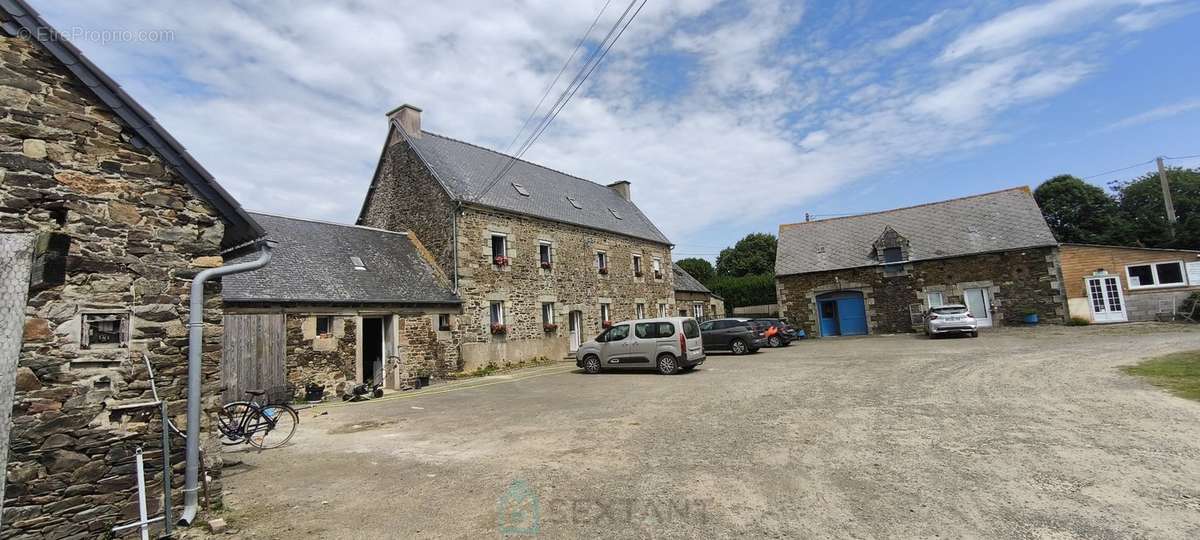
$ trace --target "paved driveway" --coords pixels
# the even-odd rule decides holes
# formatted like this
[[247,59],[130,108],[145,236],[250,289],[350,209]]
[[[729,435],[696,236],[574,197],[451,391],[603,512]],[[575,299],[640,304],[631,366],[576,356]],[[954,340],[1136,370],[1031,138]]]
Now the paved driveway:
[[927,340],[908,335],[801,342],[748,357],[714,356],[697,372],[669,377],[648,374],[582,375],[567,364],[430,390],[384,401],[303,411],[301,429],[291,446],[265,453],[230,453],[245,464],[226,470],[228,515],[241,538],[497,537],[500,525],[521,529],[536,525],[542,537],[875,537],[1200,538],[1200,404],[1173,397],[1114,369],[1146,356],[1200,347],[1200,332],[1181,326],[1125,325],[1116,327],[1013,329],[971,339]]

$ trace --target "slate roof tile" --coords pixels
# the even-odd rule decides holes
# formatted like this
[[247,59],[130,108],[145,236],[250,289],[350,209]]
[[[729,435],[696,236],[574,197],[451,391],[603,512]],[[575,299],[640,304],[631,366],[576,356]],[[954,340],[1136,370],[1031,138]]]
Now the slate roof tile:
[[1025,248],[1057,245],[1030,191],[1026,186],[996,192],[868,214],[781,225],[777,251],[776,276],[868,266],[880,263],[872,256],[873,244],[889,225],[909,241],[909,260],[932,259]]
[[673,263],[672,268],[674,275],[674,290],[680,292],[696,292],[710,294],[712,292],[677,264]]
[[[461,302],[409,235],[364,227],[291,218],[252,212],[253,218],[266,229],[269,239],[279,242],[270,264],[260,270],[228,276],[223,279],[222,298],[229,303],[286,303],[437,304],[456,304]],[[367,270],[355,270],[351,257],[359,257]],[[242,259],[254,258],[257,254],[246,254]]]

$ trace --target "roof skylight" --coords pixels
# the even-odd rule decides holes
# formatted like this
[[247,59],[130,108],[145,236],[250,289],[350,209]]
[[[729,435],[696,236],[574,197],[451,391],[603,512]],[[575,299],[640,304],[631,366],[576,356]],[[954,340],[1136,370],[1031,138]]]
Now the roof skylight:
[[523,185],[515,182],[511,183],[511,184],[516,191],[522,196],[529,197],[530,193]]
[[570,196],[566,196],[566,199],[577,209],[583,209],[582,205],[574,198]]
[[360,257],[356,256],[351,256],[350,260],[354,267],[354,270],[359,271],[364,271],[367,269],[364,263]]
[[615,209],[609,208],[609,210],[615,218],[619,220],[623,220],[623,218]]

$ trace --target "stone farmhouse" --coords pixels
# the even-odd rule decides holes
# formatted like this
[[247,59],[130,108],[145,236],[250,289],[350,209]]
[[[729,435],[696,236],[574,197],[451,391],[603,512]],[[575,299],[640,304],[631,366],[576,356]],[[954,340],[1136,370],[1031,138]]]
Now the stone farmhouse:
[[421,110],[407,104],[389,113],[389,132],[357,224],[389,230],[411,231],[430,251],[463,302],[461,315],[454,316],[450,326],[460,334],[462,369],[539,358],[560,358],[602,329],[607,321],[674,313],[670,242],[631,200],[629,182],[616,182],[606,186],[474,145],[421,130]]
[[[0,539],[104,538],[110,527],[136,513],[133,461],[135,447],[146,444],[151,465],[157,461],[158,430],[124,407],[151,400],[143,358],[146,354],[158,374],[158,391],[179,421],[186,408],[189,280],[200,270],[221,265],[223,253],[253,244],[264,231],[146,111],[21,0],[0,1],[0,252],[5,262],[0,269],[0,434],[3,505]],[[221,304],[218,284],[204,298],[202,388],[216,389],[221,337]],[[220,456],[209,453],[210,497],[220,502]],[[203,401],[210,415],[218,404],[214,393]],[[160,490],[161,476],[153,476],[148,490]]]
[[1027,186],[1002,191],[869,214],[780,225],[775,278],[782,316],[814,337],[909,332],[919,329],[923,310],[946,303],[964,303],[984,326],[1020,323],[1025,313],[1037,313],[1042,321],[1063,322],[1066,313],[1057,244]]
[[258,388],[286,394],[289,387],[302,390],[307,384],[320,384],[328,394],[341,393],[347,382],[377,381],[392,389],[408,388],[418,374],[439,377],[458,369],[457,338],[450,321],[461,312],[461,303],[429,253],[413,235],[358,226],[252,213],[253,217],[277,243],[272,264],[265,268],[224,278],[222,293],[226,308],[222,376],[227,400],[240,396],[243,389]]
[[677,264],[673,264],[675,301],[679,316],[689,316],[701,320],[724,316],[725,312],[724,300],[706,287]]
[[1184,299],[1200,289],[1200,251],[1075,244],[1062,244],[1060,248],[1064,288],[1070,316],[1083,318],[1095,323],[1107,323],[1133,321],[1172,320],[1184,313]]

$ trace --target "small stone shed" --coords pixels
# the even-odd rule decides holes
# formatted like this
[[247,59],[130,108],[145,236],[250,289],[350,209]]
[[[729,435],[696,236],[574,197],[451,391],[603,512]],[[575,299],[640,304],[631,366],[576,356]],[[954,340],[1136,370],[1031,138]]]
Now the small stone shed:
[[689,316],[702,320],[725,316],[724,300],[706,287],[677,264],[673,264],[675,301],[680,316]]
[[456,340],[461,303],[418,240],[404,232],[254,213],[272,240],[279,242],[272,264],[262,270],[226,277],[223,289],[226,330],[222,368],[227,400],[249,388],[263,388],[275,393],[301,393],[307,383],[321,384],[328,393],[340,392],[347,382],[383,381],[388,388],[405,388],[419,375],[441,376],[460,369]]
[[1026,313],[1036,313],[1045,322],[1061,322],[1066,314],[1060,276],[1058,246],[1028,188],[1022,187],[985,194],[862,215],[781,225],[777,251],[776,278],[781,315],[813,336],[829,336],[911,332],[920,329],[921,314],[930,307],[948,303],[965,303],[984,326],[1019,324]]
[[1063,244],[1060,248],[1064,285],[1070,316],[1084,318],[1094,323],[1137,321],[1171,320],[1181,316],[1186,297],[1200,290],[1200,251],[1075,244]]

